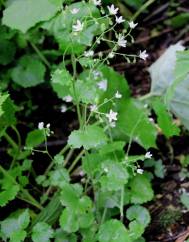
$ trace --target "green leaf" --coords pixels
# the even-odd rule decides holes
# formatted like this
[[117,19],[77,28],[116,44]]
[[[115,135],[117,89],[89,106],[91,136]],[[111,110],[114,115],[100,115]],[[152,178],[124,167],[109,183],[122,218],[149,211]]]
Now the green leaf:
[[54,236],[54,232],[50,225],[46,224],[48,223],[43,222],[39,222],[33,227],[32,232],[32,241],[37,242],[50,242],[51,240]]
[[30,220],[29,210],[27,209],[26,208],[23,212],[19,212],[19,211],[15,214],[13,214],[0,223],[1,227],[1,232],[3,236],[4,239],[6,239],[10,238],[10,241],[20,242],[25,240],[26,234],[25,230],[29,224]]
[[150,182],[144,175],[137,174],[131,181],[129,185],[130,185],[131,191],[131,203],[138,204],[136,203],[141,204],[149,201],[152,200],[152,199],[154,195]]
[[113,152],[123,150],[124,146],[125,146],[125,142],[121,141],[114,141],[114,142],[103,145],[99,151],[99,153],[103,155],[104,154],[112,153]]
[[28,133],[26,139],[26,147],[31,148],[33,148],[39,145],[44,142],[45,138],[44,130],[37,129],[35,130],[34,130]]
[[50,182],[52,186],[57,186],[61,188],[66,182],[69,182],[70,178],[69,179],[69,174],[67,170],[67,169],[61,167],[61,168],[55,170],[50,172]]
[[68,207],[72,209],[76,209],[76,208],[78,204],[80,194],[80,190],[77,190],[77,187],[68,183],[66,183],[62,186],[61,193],[61,198],[60,200],[63,205]]
[[86,149],[97,148],[97,147],[106,143],[107,138],[102,128],[95,125],[87,125],[84,130],[77,130],[73,131],[69,137],[68,142],[68,144],[72,146],[74,148],[81,148],[82,146]]
[[141,103],[138,102],[132,99],[128,99],[130,100],[124,101],[122,102],[120,108],[119,117],[118,115],[117,129],[119,129],[121,133],[126,135],[137,142],[145,148],[147,149],[151,147],[156,147],[156,138],[157,132],[155,126],[150,121],[148,117],[148,114],[146,110]]
[[189,194],[185,192],[183,193],[182,194],[180,198],[183,205],[189,210]]
[[184,50],[184,48],[181,44],[180,42],[176,44],[169,47],[162,56],[160,56],[158,60],[150,66],[149,70],[151,77],[152,81],[151,88],[151,93],[157,95],[161,95],[165,94],[166,91],[169,86],[171,85],[175,78],[174,77],[174,69],[176,61],[176,52]]
[[[170,47],[164,53],[149,69],[152,80],[151,93],[153,95],[158,95],[164,97],[167,108],[171,110],[181,121],[184,126],[189,130],[189,94],[188,87],[189,83],[189,79],[188,70],[189,72],[188,63],[188,58],[189,54],[188,51],[181,52],[175,53],[178,51],[183,51],[184,47],[179,43]],[[177,61],[175,60],[177,56]]]
[[60,225],[63,230],[69,233],[71,233],[76,232],[79,228],[79,224],[77,216],[74,210],[69,208],[65,208],[62,213],[59,220]]
[[53,3],[52,0],[16,0],[18,1],[13,1],[3,12],[3,23],[13,29],[17,29],[23,32],[24,33],[29,29],[37,24],[38,22],[45,21],[49,20],[51,18],[60,10],[61,2],[58,4]]
[[100,228],[98,234],[98,238],[99,242],[127,242],[131,242],[128,232],[124,225],[119,221],[115,219],[110,219],[112,220],[109,220],[100,226]]
[[52,75],[51,79],[52,81],[51,83],[54,91],[56,92],[59,98],[64,98],[66,96],[71,94],[70,89],[72,86],[72,77],[69,72],[65,69],[57,69]]
[[141,237],[141,236],[144,232],[145,227],[143,226],[145,225],[143,225],[136,220],[135,220],[129,223],[129,235],[132,241],[133,241]]
[[165,167],[162,163],[162,160],[157,160],[159,161],[155,161],[154,165],[155,163],[155,168],[154,172],[156,176],[160,178],[164,178],[165,176]]
[[16,50],[15,46],[12,42],[8,41],[10,40],[0,39],[0,64],[2,65],[6,65],[13,61]]
[[164,103],[159,99],[156,99],[152,102],[152,106],[157,116],[157,119],[159,127],[162,129],[163,133],[168,138],[175,135],[179,135],[180,131],[180,129],[173,123],[171,115],[167,110],[167,109]]
[[149,224],[151,219],[150,216],[149,212],[146,208],[139,205],[134,205],[130,207],[127,210],[126,217],[127,215],[127,217],[130,221],[135,220],[141,224],[145,227]]
[[0,190],[0,206],[2,207],[6,206],[8,202],[14,199],[15,199],[15,198],[18,193],[20,189],[19,185],[11,184],[7,186],[6,185],[6,189],[5,187],[1,192]]
[[12,125],[14,125],[16,124],[16,120],[15,116],[16,108],[13,102],[10,98],[8,94],[4,93],[6,94],[0,94],[0,130]]
[[103,190],[114,191],[121,190],[126,183],[128,182],[129,176],[127,169],[123,164],[110,160],[108,160],[102,163],[102,170],[106,171],[105,172],[105,175],[102,176],[99,181],[101,184],[102,191]]
[[90,178],[93,178],[98,170],[101,169],[101,163],[103,159],[99,154],[92,153],[92,154],[89,153],[85,155],[82,160],[82,168],[87,174]]
[[11,78],[12,76],[13,81],[24,88],[31,87],[35,86],[44,82],[45,67],[42,62],[32,56],[26,55],[24,56],[22,56],[18,61],[18,65],[12,69]]
[[[71,4],[58,14],[52,19],[48,22],[42,26],[49,31],[55,38],[58,43],[62,53],[69,54],[73,54],[73,53],[77,54],[82,53],[87,46],[91,46],[94,35],[98,34],[99,30],[101,26],[102,19],[99,20],[100,16],[100,13],[97,7],[92,3],[80,2]],[[81,32],[77,33],[72,31],[72,27],[76,20],[79,20],[84,23],[84,28]],[[79,12],[76,14],[72,14],[71,12],[74,8],[79,9]],[[86,16],[84,21],[83,16]]]
[[69,242],[67,241],[72,242],[77,242],[77,236],[74,234],[69,234],[65,233],[62,229],[57,229],[55,232],[55,242]]
[[171,24],[169,25],[171,25],[175,28],[184,27],[185,23],[186,25],[189,20],[189,13],[185,12],[186,13],[180,13],[177,15],[171,18],[169,22],[167,22]]

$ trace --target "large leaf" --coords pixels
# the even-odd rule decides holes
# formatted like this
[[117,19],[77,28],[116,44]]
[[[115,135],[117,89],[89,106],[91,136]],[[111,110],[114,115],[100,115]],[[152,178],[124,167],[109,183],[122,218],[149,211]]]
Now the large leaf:
[[110,219],[112,220],[109,220],[100,226],[100,228],[98,234],[98,241],[101,242],[131,242],[128,232],[124,225],[119,221],[115,219]]
[[138,174],[132,179],[130,183],[131,191],[131,203],[138,204],[136,203],[141,204],[150,201],[153,197],[154,195],[150,182],[146,177],[147,176],[143,175]]
[[[188,51],[180,52],[176,52],[185,49],[179,42],[176,45],[169,47],[161,57],[151,66],[149,70],[151,75],[152,80],[151,93],[153,95],[163,95],[166,102],[167,107],[180,119],[187,129],[189,129],[189,76],[188,74],[189,70],[188,65],[189,53]],[[177,56],[177,61],[176,59]]]
[[107,138],[102,128],[95,125],[87,125],[84,130],[80,129],[81,130],[74,130],[69,137],[68,142],[68,144],[75,148],[79,148],[83,146],[86,150],[87,149],[95,148],[101,145],[106,143]]
[[38,223],[33,227],[32,232],[32,241],[35,242],[42,242],[40,241],[46,242],[50,242],[53,237],[53,232],[54,234],[53,228],[52,230],[51,226],[44,222],[40,222]]
[[118,117],[118,120],[117,127],[120,131],[122,133],[133,139],[141,145],[147,149],[151,147],[156,147],[156,136],[157,132],[155,126],[150,121],[148,117],[148,114],[145,108],[138,102],[132,99],[128,99],[127,101],[123,101],[121,104],[120,109],[120,113]]
[[173,45],[168,48],[162,56],[160,56],[158,60],[150,66],[149,70],[151,77],[152,81],[151,88],[151,93],[156,95],[160,95],[164,94],[169,86],[171,85],[175,78],[174,75],[174,71],[176,60],[176,52],[184,50],[184,47],[179,43],[175,44],[177,45]]
[[54,0],[54,2],[51,0],[18,0],[14,1],[4,10],[3,15],[3,23],[13,29],[17,29],[25,33],[27,30],[34,26],[39,22],[44,21],[46,21],[53,17],[57,12],[59,9],[60,11],[61,1],[57,4]]
[[5,240],[5,241],[9,238],[11,242],[19,242],[24,241],[24,240],[26,236],[27,235],[25,230],[29,224],[30,220],[29,210],[27,209],[23,210],[25,211],[19,212],[18,212],[15,214],[9,215],[11,216],[5,219],[5,220],[1,222],[1,231],[2,235]]
[[35,86],[43,82],[44,82],[45,67],[42,62],[35,58],[31,56],[25,55],[19,59],[18,64],[17,66],[13,68],[11,75],[12,78],[14,82],[21,86],[25,88]]

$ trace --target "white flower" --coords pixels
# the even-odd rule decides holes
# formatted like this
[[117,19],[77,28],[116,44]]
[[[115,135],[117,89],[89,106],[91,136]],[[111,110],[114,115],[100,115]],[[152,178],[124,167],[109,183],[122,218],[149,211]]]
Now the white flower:
[[94,5],[99,6],[101,5],[101,0],[93,0]]
[[125,21],[122,16],[118,17],[116,15],[116,23],[121,24],[119,23],[125,22]]
[[115,56],[114,52],[110,52],[108,55],[109,58],[113,58]]
[[146,160],[147,159],[151,159],[152,158],[152,154],[149,152],[148,151],[145,155]]
[[92,50],[88,50],[90,51],[85,51],[84,54],[85,57],[92,57],[94,55],[94,51]]
[[67,110],[67,106],[66,105],[62,105],[60,109],[62,113],[66,112]]
[[139,57],[140,58],[144,60],[146,60],[147,56],[148,58],[148,53],[147,55],[146,50],[145,50],[141,52],[140,50]]
[[48,128],[49,130],[50,126],[50,124],[49,122],[46,126],[46,128]]
[[77,14],[78,13],[80,9],[78,8],[74,8],[69,11],[73,14]]
[[107,80],[105,79],[97,83],[98,88],[104,91],[108,90],[107,89]]
[[136,170],[138,174],[143,174],[144,170],[142,169],[137,168],[139,169]]
[[117,91],[115,94],[115,98],[119,99],[122,98],[122,94],[121,94]]
[[137,23],[133,23],[135,22],[132,21],[128,22],[130,28],[133,29],[139,24]]
[[109,11],[110,15],[116,15],[119,9],[118,8],[114,8],[116,7],[112,4],[112,5],[107,7]]
[[126,45],[127,41],[125,40],[123,35],[119,35],[117,45],[118,43],[118,46],[122,47],[126,47]]
[[44,122],[39,122],[38,125],[38,129],[40,130],[44,129]]
[[112,123],[112,121],[116,121],[117,119],[117,115],[118,113],[113,111],[112,108],[108,114],[106,114],[106,116],[109,120],[110,123]]
[[66,102],[71,102],[73,100],[72,96],[68,95],[66,96],[62,99]]
[[90,107],[90,111],[93,112],[97,111],[98,107],[97,109],[97,105],[93,104],[95,105],[91,105]]
[[78,32],[82,31],[84,26],[84,24],[79,21],[81,20],[77,20],[75,25],[72,26],[73,30],[73,31]]

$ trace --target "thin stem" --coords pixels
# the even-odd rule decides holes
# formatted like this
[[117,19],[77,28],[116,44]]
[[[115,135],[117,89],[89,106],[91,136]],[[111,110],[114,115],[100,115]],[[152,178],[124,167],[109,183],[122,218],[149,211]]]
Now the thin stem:
[[140,7],[136,13],[132,16],[131,20],[134,20],[132,21],[136,20],[137,17],[145,10],[154,2],[157,0],[148,0],[147,2]]
[[29,41],[30,44],[35,51],[38,55],[39,57],[44,63],[48,68],[51,68],[51,66],[49,62],[46,58],[38,48],[33,42]]
[[68,153],[65,159],[64,164],[64,168],[66,166],[72,156],[74,152],[74,149],[71,149]]
[[71,57],[73,72],[73,83],[72,81],[74,94],[76,101],[76,105],[77,113],[79,121],[80,127],[82,127],[82,120],[80,108],[79,103],[77,96],[76,90],[75,87],[75,81],[77,73],[76,68],[76,61],[74,53],[73,55],[72,53]]
[[68,170],[70,172],[71,172],[77,163],[83,155],[85,152],[85,150],[82,150],[75,159],[72,163]]
[[124,210],[123,212],[124,206],[124,185],[121,190],[121,195],[120,208],[120,220],[123,221],[124,215]]
[[14,140],[13,140],[5,131],[3,135],[10,145],[16,150],[18,150],[18,146]]
[[148,93],[145,95],[138,98],[141,102],[142,101],[150,98],[157,95],[153,94],[155,93],[149,92],[151,93]]
[[100,224],[103,224],[105,220],[107,212],[107,207],[105,207],[103,213]]

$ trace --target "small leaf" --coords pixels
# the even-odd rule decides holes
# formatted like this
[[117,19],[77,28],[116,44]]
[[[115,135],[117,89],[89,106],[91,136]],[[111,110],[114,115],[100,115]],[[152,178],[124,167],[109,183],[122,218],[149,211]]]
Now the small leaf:
[[189,210],[189,194],[185,192],[181,195],[181,197],[180,198],[183,205]]
[[84,130],[77,130],[73,131],[69,137],[68,142],[68,144],[72,146],[74,148],[81,148],[82,146],[86,149],[97,148],[97,147],[106,143],[107,138],[102,128],[95,125],[87,125]]
[[138,174],[132,179],[130,183],[131,191],[131,203],[138,204],[136,203],[141,204],[149,201],[152,200],[152,199],[154,195],[150,182],[145,176],[146,175],[142,175]]
[[35,86],[44,82],[45,67],[42,62],[32,56],[26,55],[24,56],[22,56],[18,61],[18,65],[12,69],[11,78],[12,76],[13,81],[24,88],[31,87]]
[[37,146],[43,142],[44,142],[45,138],[44,130],[41,130],[37,129],[35,130],[34,130],[28,133],[26,140],[26,147],[31,148],[33,148]]
[[123,224],[119,221],[115,219],[110,219],[112,220],[109,220],[100,226],[100,228],[98,234],[98,238],[99,242],[127,242],[131,242],[130,237],[129,239],[129,234],[127,230]]
[[149,224],[151,219],[150,216],[149,212],[146,208],[139,205],[134,205],[130,207],[127,210],[126,217],[127,215],[127,217],[130,221],[135,220],[141,224],[145,227]]
[[165,167],[162,163],[162,160],[157,160],[159,161],[155,161],[154,165],[155,163],[155,168],[154,172],[156,176],[160,178],[164,178],[165,176]]
[[32,232],[32,241],[35,242],[50,242],[51,240],[54,236],[54,232],[50,225],[46,224],[48,223],[43,222],[39,222],[33,227]]
[[15,199],[15,198],[18,193],[20,189],[19,185],[11,184],[9,185],[11,186],[7,186],[5,190],[4,188],[1,192],[0,190],[0,207],[2,207],[6,206],[8,202],[14,199]]
[[24,33],[39,22],[48,20],[54,16],[59,9],[60,11],[61,2],[58,4],[53,3],[52,0],[16,0],[18,1],[13,1],[3,12],[3,23],[13,29],[17,29],[23,32]]

